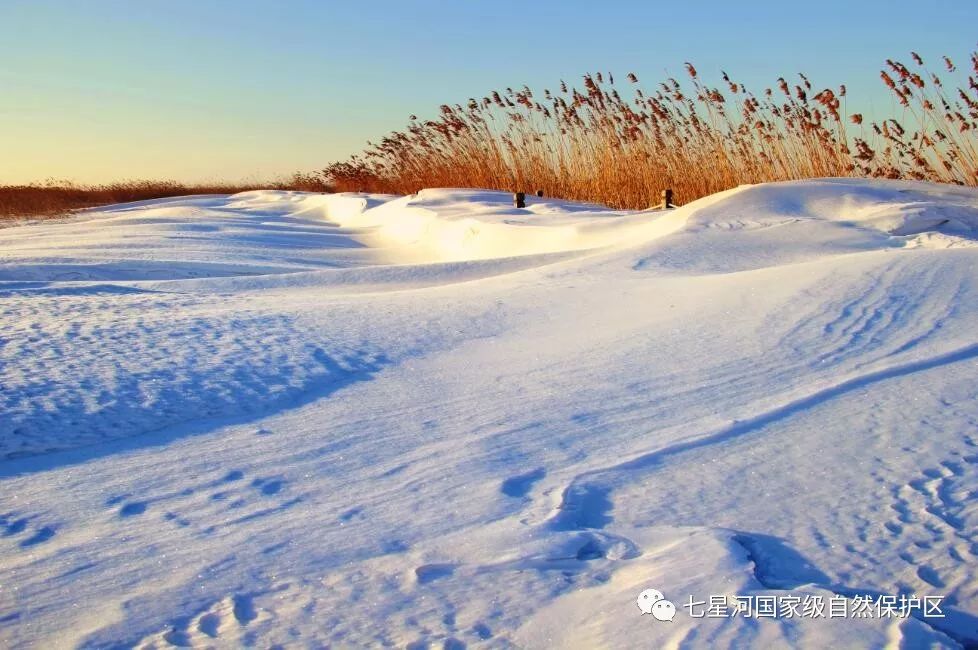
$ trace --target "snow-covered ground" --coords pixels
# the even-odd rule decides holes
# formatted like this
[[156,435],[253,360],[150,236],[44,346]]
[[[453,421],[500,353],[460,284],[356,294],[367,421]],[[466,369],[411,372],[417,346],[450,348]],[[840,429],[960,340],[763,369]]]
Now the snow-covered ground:
[[[255,192],[226,197],[192,197],[115,206],[64,221],[0,229],[0,647],[319,647],[908,647],[978,645],[978,191],[923,184],[832,180],[742,187],[668,212],[627,213],[543,198],[518,211],[505,193],[430,189],[412,197]],[[711,598],[826,602],[825,616],[693,616],[695,603]],[[913,595],[940,597],[943,616],[829,616],[827,603],[890,602]],[[644,615],[635,600],[647,588],[659,589],[679,610],[671,622]]]

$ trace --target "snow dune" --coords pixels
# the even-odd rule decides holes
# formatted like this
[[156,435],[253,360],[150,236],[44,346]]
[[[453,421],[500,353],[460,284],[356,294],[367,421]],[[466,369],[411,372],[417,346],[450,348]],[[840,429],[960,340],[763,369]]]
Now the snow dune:
[[[411,196],[261,192],[143,202],[95,210],[66,221],[0,229],[0,645],[7,647],[297,647],[387,645],[419,647],[871,647],[968,646],[978,643],[978,191],[927,184],[836,179],[742,187],[669,211],[627,212],[531,196],[527,209],[515,209],[506,193],[432,188]],[[818,595],[850,599],[909,594],[944,596],[945,618],[692,618],[680,605],[691,595]],[[645,588],[658,588],[680,608],[672,623],[641,616],[634,599]]]

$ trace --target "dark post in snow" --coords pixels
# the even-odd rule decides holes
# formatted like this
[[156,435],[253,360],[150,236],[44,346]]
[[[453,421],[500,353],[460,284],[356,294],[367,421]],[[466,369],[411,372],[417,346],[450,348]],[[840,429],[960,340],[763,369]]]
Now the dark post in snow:
[[544,197],[544,192],[542,189],[538,189],[536,192],[536,196],[541,198]]
[[675,207],[672,202],[673,193],[671,189],[664,189],[661,194],[662,200],[660,207],[660,209],[666,209]]
[[525,199],[525,192],[514,192],[514,206],[517,208],[526,208]]

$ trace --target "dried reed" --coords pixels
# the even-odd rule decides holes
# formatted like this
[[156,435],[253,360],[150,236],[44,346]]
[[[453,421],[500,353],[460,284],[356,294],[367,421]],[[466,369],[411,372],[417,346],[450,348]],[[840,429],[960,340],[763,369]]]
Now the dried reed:
[[[437,119],[421,120],[412,115],[408,127],[370,145],[363,155],[330,165],[318,175],[339,190],[411,193],[426,187],[475,187],[514,190],[543,189],[547,195],[598,202],[621,208],[643,208],[658,202],[661,188],[672,187],[680,203],[746,183],[833,176],[857,176],[916,179],[978,186],[978,83],[973,76],[949,93],[940,77],[926,68],[921,57],[912,52],[913,69],[891,60],[880,76],[899,101],[903,116],[866,123],[861,114],[845,114],[846,86],[815,91],[805,74],[792,84],[784,78],[758,96],[723,72],[721,88],[704,83],[693,65],[686,63],[687,82],[670,78],[650,92],[640,89],[636,74],[627,74],[628,90],[621,89],[611,74],[587,74],[580,90],[561,83],[558,91],[536,94],[528,88],[499,90],[461,105],[442,105]],[[956,72],[951,60],[943,58],[947,74]],[[971,64],[978,75],[978,53],[971,54]],[[901,122],[914,123],[908,131]]]

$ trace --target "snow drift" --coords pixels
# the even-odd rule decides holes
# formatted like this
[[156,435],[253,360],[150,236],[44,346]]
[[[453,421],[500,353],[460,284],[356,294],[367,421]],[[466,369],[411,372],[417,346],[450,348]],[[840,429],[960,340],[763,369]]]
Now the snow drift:
[[[669,211],[626,212],[532,196],[527,209],[515,209],[506,193],[434,188],[409,197],[259,191],[230,196],[172,199],[94,210],[66,221],[0,229],[0,643],[6,647],[426,645],[491,647],[958,646],[978,643],[978,504],[978,249],[978,191],[929,184],[835,179],[742,187]],[[687,597],[750,595],[898,598],[912,594],[943,597],[943,617],[693,617],[681,606]],[[641,616],[634,599],[645,588],[659,588],[679,609],[672,623]]]

